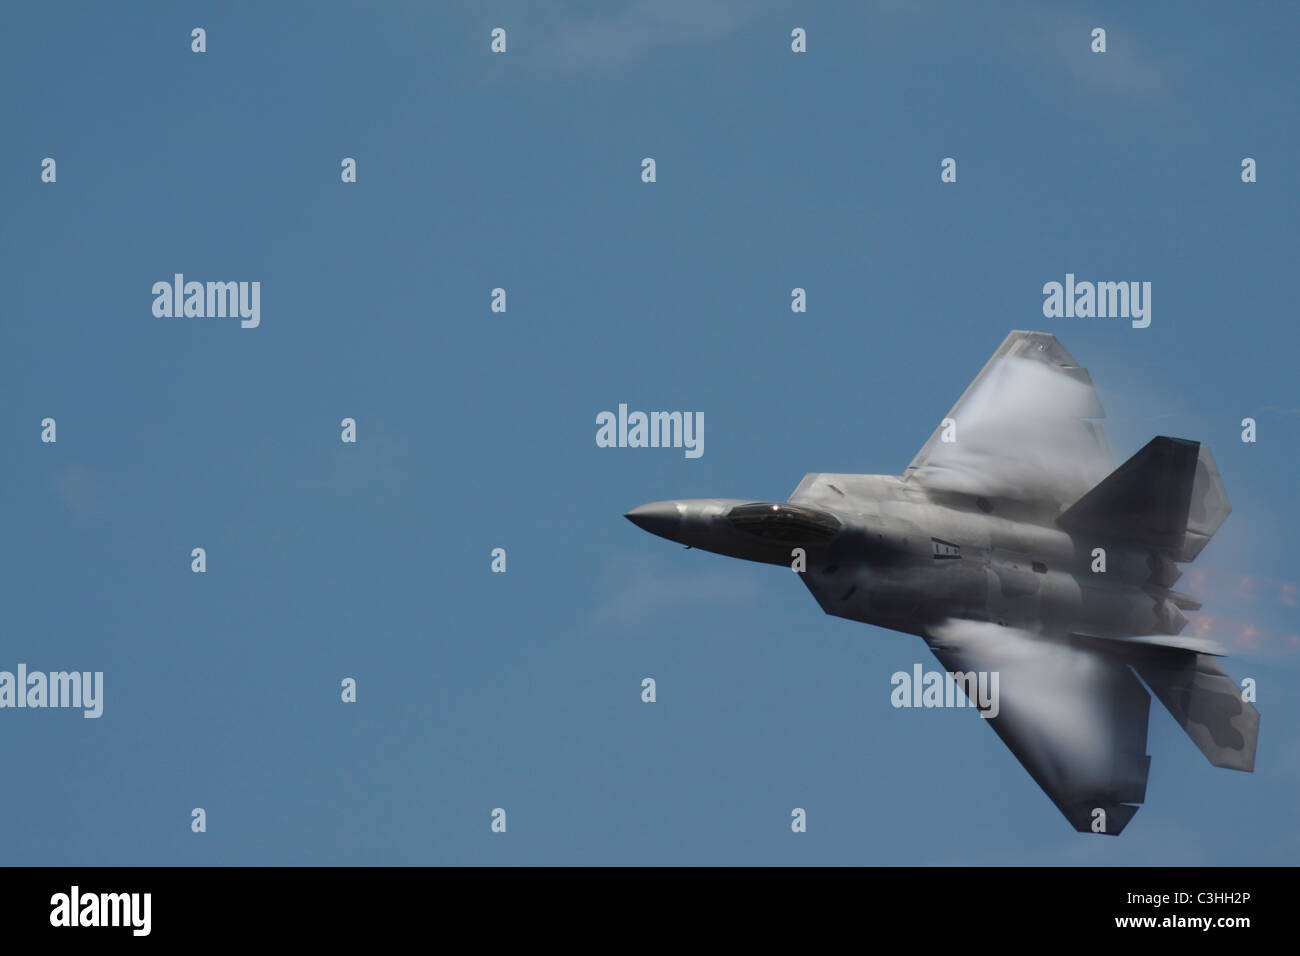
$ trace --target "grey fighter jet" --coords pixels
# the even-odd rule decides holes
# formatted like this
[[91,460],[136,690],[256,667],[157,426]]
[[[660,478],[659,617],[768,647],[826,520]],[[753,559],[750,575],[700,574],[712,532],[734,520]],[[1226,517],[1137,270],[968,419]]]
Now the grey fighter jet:
[[1014,331],[1004,341],[901,476],[808,473],[786,502],[709,499],[662,501],[636,507],[625,516],[644,530],[697,549],[795,569],[826,613],[920,636],[975,705],[974,673],[999,675],[997,716],[982,715],[1077,831],[1119,834],[1145,799],[1150,758],[1146,752],[1150,690],[1215,767],[1253,771],[1260,714],[1217,662],[1218,646],[1183,632],[1198,601],[1171,588],[1227,517],[1230,507],[1210,449],[1196,441],[1158,436],[1116,469],[1097,420],[1105,416],[1088,375],[1050,333]]

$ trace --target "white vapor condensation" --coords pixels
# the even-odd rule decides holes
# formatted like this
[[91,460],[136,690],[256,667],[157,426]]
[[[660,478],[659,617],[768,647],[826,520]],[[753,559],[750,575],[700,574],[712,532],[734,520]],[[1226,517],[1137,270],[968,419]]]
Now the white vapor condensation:
[[1027,737],[1027,750],[1038,749],[1041,766],[1060,766],[1061,777],[1077,774],[1083,778],[1106,774],[1113,758],[1109,744],[1114,735],[1107,709],[1099,705],[1099,694],[1107,677],[1105,661],[1095,652],[1046,639],[1026,631],[984,622],[950,619],[932,630],[937,643],[954,650],[965,668],[1000,672],[1000,717],[995,718],[1023,728],[1033,727],[1035,732]]
[[955,442],[935,442],[925,467],[917,470],[915,478],[929,488],[1020,500],[1048,500],[1070,505],[1112,471],[1109,453],[1096,439],[1086,419],[1099,411],[1093,387],[1076,380],[1054,366],[1024,358],[1010,357],[1000,360],[968,396],[957,413]]

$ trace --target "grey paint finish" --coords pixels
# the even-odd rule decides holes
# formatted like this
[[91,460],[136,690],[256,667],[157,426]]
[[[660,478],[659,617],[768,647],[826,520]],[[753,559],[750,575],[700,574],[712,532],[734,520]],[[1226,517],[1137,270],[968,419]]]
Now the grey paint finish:
[[[987,721],[1077,830],[1119,834],[1144,799],[1149,760],[1146,749],[1150,688],[1215,766],[1252,771],[1260,715],[1213,659],[1214,646],[1180,634],[1199,602],[1170,588],[1231,510],[1210,450],[1194,441],[1159,436],[1115,470],[1098,420],[1104,415],[1088,374],[1049,333],[1011,332],[901,476],[808,473],[786,502],[704,499],[654,502],[625,515],[644,530],[694,548],[759,562],[791,566],[795,548],[807,554],[801,578],[825,613],[920,636],[948,672],[996,671],[1000,679],[1000,711]],[[1105,572],[1094,571],[1097,548],[1105,549]]]

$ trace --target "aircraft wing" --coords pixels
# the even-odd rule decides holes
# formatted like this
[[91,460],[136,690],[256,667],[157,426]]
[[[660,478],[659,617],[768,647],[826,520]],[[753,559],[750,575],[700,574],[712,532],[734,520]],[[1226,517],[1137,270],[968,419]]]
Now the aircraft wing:
[[988,497],[1044,502],[1059,506],[1071,504],[1112,471],[1111,455],[1098,419],[1105,416],[1089,375],[1051,334],[1013,330],[950,410],[947,416],[905,470],[904,478],[932,488]]
[[986,719],[1023,766],[1078,831],[1119,835],[1144,799],[1150,759],[1146,752],[1150,696],[1122,658],[1105,651],[1050,639],[989,623],[949,620],[924,638],[948,673],[986,672],[998,675],[995,716]]

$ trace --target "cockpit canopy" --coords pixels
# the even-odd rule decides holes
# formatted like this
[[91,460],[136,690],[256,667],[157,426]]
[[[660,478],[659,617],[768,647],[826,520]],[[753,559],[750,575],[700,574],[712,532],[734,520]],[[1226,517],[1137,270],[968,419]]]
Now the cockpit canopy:
[[787,542],[816,542],[828,540],[839,531],[842,522],[827,512],[781,503],[755,503],[734,506],[727,514],[727,518],[737,530],[766,539]]

